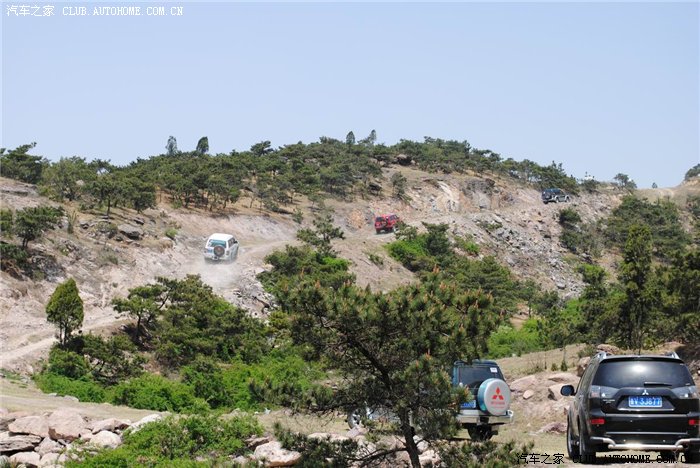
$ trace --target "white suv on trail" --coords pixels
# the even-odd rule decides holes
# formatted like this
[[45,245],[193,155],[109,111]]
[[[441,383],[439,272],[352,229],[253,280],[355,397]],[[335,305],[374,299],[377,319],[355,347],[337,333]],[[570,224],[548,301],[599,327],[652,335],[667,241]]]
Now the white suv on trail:
[[237,257],[239,246],[238,241],[230,234],[217,233],[213,234],[207,239],[204,250],[204,259],[210,261],[232,261]]

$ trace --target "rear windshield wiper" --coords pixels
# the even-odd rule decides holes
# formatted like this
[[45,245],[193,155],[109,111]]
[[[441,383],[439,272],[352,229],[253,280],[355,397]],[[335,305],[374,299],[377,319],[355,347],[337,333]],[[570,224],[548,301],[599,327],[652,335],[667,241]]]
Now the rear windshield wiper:
[[645,382],[643,383],[644,387],[654,387],[658,386],[665,387],[672,387],[673,385],[668,383],[660,382]]

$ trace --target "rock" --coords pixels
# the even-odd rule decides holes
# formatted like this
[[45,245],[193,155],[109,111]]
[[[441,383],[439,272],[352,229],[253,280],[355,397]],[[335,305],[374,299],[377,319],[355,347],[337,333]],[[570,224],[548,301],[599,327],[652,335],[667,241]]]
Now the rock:
[[33,435],[19,435],[17,436],[12,436],[0,440],[0,453],[10,453],[28,450],[33,450],[35,446],[41,442],[41,437]]
[[127,237],[133,240],[138,240],[142,238],[143,234],[143,230],[135,226],[128,224],[122,224],[117,227],[119,232],[123,234]]
[[429,449],[429,444],[420,437],[419,436],[415,436],[413,437],[415,444],[416,442],[419,453],[422,453]]
[[7,426],[10,432],[18,434],[25,434],[36,435],[44,438],[48,436],[48,422],[46,418],[42,416],[25,416],[27,417],[18,418]]
[[562,399],[563,397],[560,392],[561,388],[566,384],[558,383],[548,387],[549,397],[549,398],[557,401]]
[[533,396],[534,396],[535,392],[533,390],[529,389],[523,393],[523,399],[527,400]]
[[65,395],[63,398],[69,401],[74,402],[79,402],[79,399],[77,397],[69,395]]
[[35,452],[20,452],[10,456],[10,463],[16,466],[22,464],[30,468],[39,466],[41,458],[39,454]]
[[557,383],[573,384],[578,382],[578,377],[572,373],[564,372],[553,374],[548,376],[547,379]]
[[350,429],[346,434],[347,437],[352,438],[356,438],[361,437],[367,434],[368,431],[367,428],[360,426],[354,426],[356,427]]
[[93,439],[94,436],[91,430],[87,429],[80,432],[80,440],[87,442]]
[[263,444],[270,442],[270,437],[252,437],[245,440],[247,448],[251,449],[251,450]]
[[419,459],[421,466],[437,466],[440,464],[441,460],[438,454],[432,449],[428,449],[419,456]]
[[557,288],[562,290],[565,289],[566,289],[566,283],[560,282],[556,282],[555,284]]
[[66,409],[60,409],[51,413],[48,419],[49,431],[49,436],[55,440],[62,439],[70,442],[79,438],[81,434],[86,428],[86,423],[82,416],[74,410]]
[[115,448],[121,445],[122,441],[120,436],[112,432],[108,431],[102,431],[95,435],[94,435],[90,441],[90,444],[95,445],[101,447]]
[[159,414],[153,414],[145,417],[130,426],[130,430],[134,432],[138,430],[143,426],[149,423],[158,421],[163,419],[163,416]]
[[124,429],[130,426],[130,421],[126,421],[112,418],[97,421],[92,424],[92,432],[95,434],[102,431],[109,431],[113,432],[116,430]]
[[41,457],[40,464],[40,466],[52,466],[59,465],[59,459],[62,455],[58,453],[47,453]]
[[577,364],[577,368],[576,373],[578,377],[581,377],[590,362],[591,358],[587,356],[580,359]]
[[566,423],[562,422],[554,422],[547,424],[540,429],[537,433],[557,433],[562,434],[566,433],[567,428]]
[[264,460],[265,466],[269,467],[290,466],[295,465],[300,460],[301,456],[299,452],[283,449],[280,442],[276,441],[273,441],[256,447],[253,457],[255,460],[262,461]]
[[42,456],[46,455],[46,454],[55,452],[59,452],[63,449],[62,445],[54,441],[48,437],[45,437],[38,446],[35,447],[35,451],[39,453]]
[[537,385],[539,380],[536,376],[532,375],[524,377],[515,380],[510,384],[510,388],[513,392],[518,393],[522,393],[526,390]]

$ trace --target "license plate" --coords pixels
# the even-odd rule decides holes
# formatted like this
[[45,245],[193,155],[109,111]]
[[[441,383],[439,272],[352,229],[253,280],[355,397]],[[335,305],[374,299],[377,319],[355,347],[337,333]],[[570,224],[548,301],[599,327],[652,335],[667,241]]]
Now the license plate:
[[628,401],[631,408],[662,408],[662,398],[654,396],[630,396]]
[[462,409],[475,409],[476,407],[476,400],[472,400],[472,401],[462,403],[461,406]]

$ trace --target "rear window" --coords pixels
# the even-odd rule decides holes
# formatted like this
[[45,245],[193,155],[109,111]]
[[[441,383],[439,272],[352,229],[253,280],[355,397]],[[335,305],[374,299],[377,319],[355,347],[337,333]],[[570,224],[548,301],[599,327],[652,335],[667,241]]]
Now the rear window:
[[474,368],[466,367],[459,368],[458,375],[457,385],[462,384],[467,387],[474,388],[481,384],[484,381],[490,378],[498,378],[503,379],[503,376],[500,370],[497,366],[490,366],[486,367],[478,367]]
[[616,388],[631,387],[642,387],[652,384],[665,384],[673,388],[689,385],[693,385],[692,377],[686,366],[680,362],[656,360],[624,360],[620,361],[602,361],[592,383],[594,385]]
[[377,217],[375,220],[375,222],[381,222],[385,221],[385,218],[383,217]]
[[221,246],[226,247],[226,241],[220,240],[209,240],[209,245],[210,247]]

